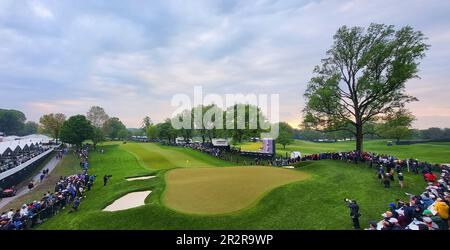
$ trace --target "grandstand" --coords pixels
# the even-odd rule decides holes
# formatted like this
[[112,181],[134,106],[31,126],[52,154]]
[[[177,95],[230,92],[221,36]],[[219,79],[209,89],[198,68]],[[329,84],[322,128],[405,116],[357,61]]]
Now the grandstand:
[[5,188],[17,184],[22,181],[24,177],[45,159],[53,150],[53,139],[44,135],[31,135],[23,137],[11,136],[1,138],[3,139],[0,143],[0,187]]

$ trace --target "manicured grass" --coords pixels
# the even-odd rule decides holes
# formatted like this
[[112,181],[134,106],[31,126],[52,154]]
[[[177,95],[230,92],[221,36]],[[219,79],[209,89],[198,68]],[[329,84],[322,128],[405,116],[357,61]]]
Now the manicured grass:
[[[396,156],[403,159],[408,158],[413,158],[422,161],[428,161],[434,163],[450,163],[450,143],[425,143],[409,145],[399,145],[387,146],[387,140],[366,140],[364,144],[364,150],[366,151],[392,155]],[[277,154],[285,156],[287,152],[289,156],[292,151],[298,151],[304,154],[308,154],[326,152],[350,151],[355,149],[355,142],[351,141],[331,143],[322,143],[299,140],[294,140],[293,144],[287,145],[285,150],[281,145],[277,143]],[[260,143],[245,142],[240,145],[242,150],[258,151]]]
[[177,169],[170,171],[166,174],[166,189],[164,199],[165,204],[170,208],[182,212],[196,214],[221,214],[238,211],[247,207],[256,202],[262,195],[279,186],[289,183],[306,179],[307,175],[304,172],[286,169],[269,167],[228,167],[226,168],[191,168]]
[[136,156],[141,165],[154,169],[167,169],[179,167],[203,167],[226,166],[231,166],[235,164],[215,158],[200,152],[187,148],[164,146],[152,143],[128,143],[121,146],[126,150]]
[[[99,178],[85,200],[81,203],[80,210],[74,214],[65,210],[41,225],[38,229],[203,229],[351,229],[351,223],[348,209],[343,201],[344,198],[356,199],[361,207],[361,225],[366,225],[368,221],[381,219],[381,215],[396,198],[408,199],[404,192],[416,193],[423,191],[425,184],[421,176],[406,173],[405,178],[406,187],[402,190],[395,182],[390,189],[385,189],[376,177],[375,169],[369,169],[365,164],[355,165],[330,160],[313,162],[296,171],[307,174],[311,177],[275,188],[249,207],[231,214],[205,216],[180,213],[167,208],[163,202],[166,185],[164,179],[167,169],[154,170],[126,150],[131,144],[111,144],[104,146],[105,154],[91,153],[90,158],[90,171],[100,177],[106,174],[113,174],[111,181],[105,188]],[[145,206],[117,212],[102,212],[101,210],[118,198],[130,192],[152,190],[146,201]],[[158,177],[149,180],[125,181],[125,177],[154,174]],[[172,149],[162,147],[154,149],[156,153],[162,153],[165,158],[171,158]],[[193,151],[187,150],[187,154],[202,162]],[[150,149],[149,154],[153,154],[151,144],[141,144]],[[218,160],[203,154],[210,161]]]

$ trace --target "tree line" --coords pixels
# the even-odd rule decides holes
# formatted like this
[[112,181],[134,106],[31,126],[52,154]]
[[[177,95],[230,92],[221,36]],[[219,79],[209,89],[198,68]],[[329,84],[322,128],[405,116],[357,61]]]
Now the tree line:
[[44,114],[40,119],[41,128],[44,133],[47,133],[57,140],[61,140],[63,142],[79,146],[86,140],[91,140],[95,146],[99,143],[107,139],[116,140],[122,140],[127,139],[130,135],[130,133],[124,124],[116,117],[109,117],[109,116],[102,107],[96,106],[92,106],[89,110],[86,115],[76,115],[69,117],[66,121],[66,116],[61,113]]
[[[174,143],[177,137],[183,137],[186,141],[195,137],[200,138],[202,143],[211,142],[213,138],[224,138],[231,139],[235,145],[251,138],[259,138],[262,132],[270,131],[267,128],[270,123],[258,106],[247,104],[236,104],[224,110],[213,104],[210,105],[200,105],[189,110],[185,110],[171,118],[167,118],[162,123],[153,124],[149,118],[144,118],[143,125],[143,131],[149,139],[156,139],[163,140]],[[293,141],[293,128],[286,122],[278,122],[279,132],[277,142],[285,146]],[[188,128],[175,129],[172,125],[174,119],[180,120],[188,118],[190,125]],[[194,119],[195,112],[202,114],[202,118],[206,116],[211,119],[202,120],[200,123]],[[251,125],[255,118],[262,126],[252,127]],[[240,110],[245,116],[237,118]],[[243,127],[238,126],[239,120],[243,121]],[[228,122],[227,126],[227,117],[233,117]],[[254,110],[257,115],[251,115]]]

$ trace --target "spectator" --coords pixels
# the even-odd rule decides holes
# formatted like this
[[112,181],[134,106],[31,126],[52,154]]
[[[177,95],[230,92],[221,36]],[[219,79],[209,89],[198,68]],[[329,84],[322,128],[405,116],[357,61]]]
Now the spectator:
[[437,215],[444,221],[443,225],[444,223],[446,225],[445,230],[448,230],[449,209],[449,206],[444,202],[443,202],[441,198],[437,198],[435,203],[434,208],[437,212]]
[[438,229],[443,230],[445,230],[446,226],[442,224],[445,223],[439,216],[434,216],[432,212],[429,210],[424,210],[423,214],[424,216],[424,223],[425,221],[425,217],[431,219],[431,221],[437,225]]
[[350,209],[350,216],[352,220],[354,230],[355,229],[360,229],[359,217],[362,215],[359,212],[359,207],[356,200],[351,201],[353,200],[346,199],[347,205]]
[[402,173],[400,172],[399,171],[398,176],[400,188],[403,188],[404,186],[404,177]]
[[437,224],[433,222],[431,218],[429,217],[423,217],[423,222],[428,226],[429,230],[439,230],[439,228]]
[[71,212],[78,211],[78,208],[81,202],[81,197],[77,197],[74,202],[73,204],[73,208]]
[[390,182],[389,173],[387,173],[383,179],[383,183],[385,188],[390,188]]
[[106,186],[108,182],[112,176],[113,175],[104,175],[103,179],[104,185],[105,186]]
[[372,231],[377,230],[377,223],[373,221],[370,221],[369,223],[369,227],[364,230]]

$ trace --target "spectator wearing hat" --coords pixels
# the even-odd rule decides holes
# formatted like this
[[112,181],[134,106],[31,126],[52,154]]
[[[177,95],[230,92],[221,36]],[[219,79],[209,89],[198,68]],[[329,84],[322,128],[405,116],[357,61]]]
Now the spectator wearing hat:
[[428,226],[429,230],[439,230],[439,226],[435,223],[434,223],[430,217],[424,217],[423,216],[422,221]]
[[394,218],[398,218],[398,214],[396,210],[396,205],[395,203],[391,203],[389,204],[390,210],[389,210],[392,214],[392,215]]
[[438,216],[433,215],[432,211],[428,210],[424,210],[423,215],[423,221],[427,220],[429,220],[424,218],[430,218],[432,222],[436,224],[437,225],[439,230],[445,230],[445,224],[444,226],[445,221],[444,221]]

